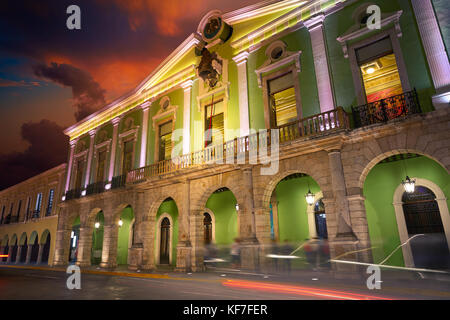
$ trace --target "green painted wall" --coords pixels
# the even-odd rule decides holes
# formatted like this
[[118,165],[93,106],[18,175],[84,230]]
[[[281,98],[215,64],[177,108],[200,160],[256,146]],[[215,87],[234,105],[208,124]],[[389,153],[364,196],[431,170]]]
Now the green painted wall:
[[[96,217],[95,222],[99,222],[100,224],[99,228],[97,229],[94,225],[92,240],[91,259],[91,263],[95,265],[102,263],[101,262],[101,252],[103,247],[104,231],[104,217],[103,212],[99,212]],[[94,251],[96,251],[100,253],[98,257],[94,257]]]
[[[376,247],[373,251],[373,255],[374,263],[379,263],[391,253],[400,243],[396,218],[394,208],[392,204],[395,190],[405,178],[405,164],[407,173],[410,177],[422,178],[432,181],[440,187],[448,199],[450,195],[450,178],[446,170],[433,160],[425,157],[417,158],[377,165],[369,172],[364,185],[363,193],[366,199],[365,204],[370,237],[372,246]],[[390,265],[404,266],[402,251],[399,249],[386,263]],[[450,201],[447,200],[447,205],[450,205]]]
[[[162,203],[159,208],[156,217],[156,221],[158,221],[160,216],[165,213],[169,214],[172,219],[173,225],[169,226],[174,229],[172,229],[172,265],[176,265],[177,250],[178,236],[178,209],[176,204],[174,200],[170,199],[163,202]],[[157,232],[157,228],[160,228],[161,225],[155,224],[155,253],[157,249],[157,241],[160,242],[160,237],[156,238]],[[156,261],[157,265],[160,261]]]
[[225,191],[220,193],[212,194],[206,203],[206,207],[212,211],[214,215],[215,221],[215,244],[220,245],[225,245],[232,244],[234,238],[238,237],[238,231],[236,205],[237,202],[235,197],[231,191]]
[[132,223],[134,219],[134,215],[133,211],[131,207],[128,207],[122,210],[121,217],[123,224],[119,229],[118,236],[117,260],[117,265],[123,265],[127,264],[128,252],[129,245],[132,240],[129,235],[130,235],[130,228],[132,227]]
[[309,176],[307,177],[296,178],[280,182],[275,189],[276,198],[278,202],[278,214],[279,236],[279,242],[283,242],[287,240],[291,242],[299,243],[304,241],[310,237],[309,232],[307,210],[308,205],[305,199],[305,196],[308,191],[308,183],[312,193],[318,193],[320,189],[316,182]]

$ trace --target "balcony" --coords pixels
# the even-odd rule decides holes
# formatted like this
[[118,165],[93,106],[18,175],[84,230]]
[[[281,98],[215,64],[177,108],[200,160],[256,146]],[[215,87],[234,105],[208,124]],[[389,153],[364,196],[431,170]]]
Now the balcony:
[[356,128],[362,127],[378,123],[384,123],[391,120],[407,116],[408,115],[421,113],[421,110],[416,90],[415,90],[398,95],[352,108],[352,112],[355,125]]
[[77,199],[81,197],[81,189],[71,189],[73,190],[68,190],[65,195],[65,201],[67,201],[73,199]]
[[[144,167],[133,170],[128,173],[127,179],[126,183],[137,183],[151,177],[173,172],[183,169],[189,168],[204,164],[219,163],[225,163],[225,160],[244,158],[249,150],[263,146],[270,147],[272,139],[277,139],[277,137],[272,137],[272,130],[263,130],[258,133],[243,137],[236,138],[233,140],[217,145],[208,147],[202,150],[181,156],[174,159],[169,159]],[[311,137],[320,134],[328,133],[343,129],[350,129],[349,120],[347,115],[343,108],[339,108],[290,123],[279,127],[278,143],[284,143],[305,137]]]
[[125,174],[123,175],[117,176],[112,178],[111,189],[115,189],[119,188],[124,187],[126,183],[126,179],[127,175]]
[[106,183],[105,181],[100,181],[102,182],[98,182],[91,184],[89,184],[86,188],[86,195],[101,193],[104,191],[105,191],[105,187]]

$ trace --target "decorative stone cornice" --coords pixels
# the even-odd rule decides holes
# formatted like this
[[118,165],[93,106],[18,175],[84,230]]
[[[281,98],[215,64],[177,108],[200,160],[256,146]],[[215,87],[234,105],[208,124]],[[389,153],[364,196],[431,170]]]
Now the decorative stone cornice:
[[297,51],[299,52],[292,53],[290,54],[284,58],[278,61],[268,65],[263,64],[263,66],[258,69],[255,70],[256,76],[257,74],[258,85],[261,89],[262,85],[262,74],[265,73],[270,72],[280,67],[288,64],[294,62],[297,73],[301,72],[300,57],[302,51]]
[[325,19],[325,15],[324,14],[320,14],[307,20],[303,22],[304,25],[310,32],[318,28],[323,26],[323,23]]
[[242,64],[247,62],[249,56],[249,52],[248,51],[244,51],[240,53],[239,54],[232,58],[234,62],[238,65]]

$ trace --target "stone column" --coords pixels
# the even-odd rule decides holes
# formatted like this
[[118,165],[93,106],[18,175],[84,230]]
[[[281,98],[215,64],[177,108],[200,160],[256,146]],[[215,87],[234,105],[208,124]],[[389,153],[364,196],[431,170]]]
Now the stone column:
[[318,92],[321,113],[334,109],[335,107],[328,60],[323,27],[323,22],[326,16],[322,14],[305,21],[304,24],[308,29],[310,33],[314,62]]
[[115,268],[117,265],[117,260],[118,230],[118,226],[115,222],[112,225],[104,226],[104,235],[102,253],[102,261],[100,265],[103,268]]
[[20,245],[18,245],[16,257],[16,259],[14,263],[17,264],[20,262],[21,254],[22,250],[22,246]]
[[25,264],[30,264],[31,259],[32,249],[33,245],[32,244],[28,244],[27,253],[26,257]]
[[6,262],[8,264],[12,263],[11,262],[11,258],[13,247],[14,246],[9,246],[8,252],[8,256]]
[[118,132],[118,128],[120,121],[121,117],[117,117],[112,120],[113,128],[112,144],[111,146],[109,171],[108,178],[109,183],[111,183],[114,176],[115,158],[117,146]]
[[187,154],[190,153],[190,124],[191,116],[190,118],[191,104],[191,94],[193,82],[192,80],[188,80],[180,85],[183,88],[184,92],[183,115],[183,154]]
[[191,269],[195,272],[200,271],[204,271],[204,264],[203,260],[204,256],[204,247],[203,238],[204,234],[203,225],[203,215],[201,211],[191,212],[189,217],[190,223],[189,222],[190,230],[190,242],[192,247],[191,250]]
[[85,182],[84,186],[85,188],[89,185],[90,181],[90,176],[92,160],[93,156],[95,139],[96,129],[89,131],[90,138],[90,142],[89,149],[87,157],[87,164],[86,171]]
[[59,229],[56,234],[55,249],[53,264],[55,266],[63,266],[68,264],[70,251],[71,239],[70,237],[71,233],[71,229]]
[[443,107],[448,107],[450,102],[450,63],[446,51],[437,20],[431,0],[411,0],[422,42],[427,59],[434,85],[438,95],[433,97],[433,104],[436,108]]
[[232,58],[237,65],[238,77],[239,99],[240,127],[240,137],[249,135],[249,114],[248,91],[247,68],[247,61],[249,54],[247,51],[245,51]]
[[75,139],[70,141],[70,149],[69,162],[67,168],[67,173],[66,180],[65,191],[66,193],[69,189],[70,185],[71,174],[73,159],[74,151],[76,144],[78,141],[78,139]]
[[260,270],[263,272],[269,272],[271,264],[271,260],[266,258],[266,255],[272,252],[271,242],[270,225],[270,208],[255,208],[256,237],[259,243],[259,249],[258,253]]
[[44,247],[44,244],[39,244],[39,248],[37,260],[36,264],[40,264],[42,263],[42,259]]
[[81,267],[91,266],[91,259],[92,239],[92,235],[93,231],[92,228],[84,226],[85,227],[80,227],[80,236],[78,242],[78,246],[77,259],[76,264]]
[[145,167],[146,165],[147,142],[148,128],[148,121],[149,115],[148,117],[149,110],[151,103],[149,100],[141,105],[141,107],[143,111],[143,120],[141,138],[140,159],[140,167]]
[[[255,270],[259,264],[258,257],[259,246],[256,234],[256,223],[253,193],[253,183],[252,168],[245,168],[242,172],[242,183],[243,203],[239,205],[238,215],[239,217],[239,234],[241,249],[241,268],[246,269]],[[262,238],[264,241],[264,233],[261,233]],[[266,220],[262,216],[260,220]]]
[[[335,150],[328,153],[331,178],[334,200],[334,209],[336,217],[337,231],[335,236],[331,235],[329,243],[330,245],[330,259],[358,261],[358,254],[348,254],[358,250],[358,239],[352,229],[352,223],[350,218],[350,214],[345,181],[341,158],[341,154],[339,150]],[[359,269],[357,265],[338,263],[333,263],[332,265],[337,277],[357,277],[360,275],[357,272]]]
[[191,249],[191,245],[189,239],[189,219],[190,197],[190,184],[189,180],[183,181],[182,200],[180,214],[178,219],[179,223],[178,232],[179,235],[177,247],[177,256],[176,267],[177,271],[185,272],[189,270],[191,265],[190,260]]
[[154,251],[155,241],[154,239],[155,235],[155,216],[144,216],[140,226],[140,230],[142,239],[143,246],[142,259],[142,269],[147,270],[151,270],[155,269],[155,249]]

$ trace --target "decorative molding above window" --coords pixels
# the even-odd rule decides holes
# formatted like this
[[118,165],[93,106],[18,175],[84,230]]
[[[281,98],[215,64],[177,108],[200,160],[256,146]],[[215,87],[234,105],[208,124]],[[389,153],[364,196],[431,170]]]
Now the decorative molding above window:
[[274,42],[268,46],[265,52],[267,59],[259,68],[255,70],[257,77],[258,84],[259,88],[262,88],[262,80],[263,74],[271,72],[281,67],[289,64],[294,63],[297,73],[301,73],[301,69],[300,56],[303,51],[292,52],[287,50],[287,47],[285,43],[279,40]]
[[[349,57],[348,52],[348,41],[356,40],[366,35],[375,31],[381,31],[385,27],[394,22],[396,34],[398,38],[402,37],[402,33],[400,25],[400,18],[403,12],[402,10],[398,11],[394,13],[390,13],[382,14],[381,26],[381,30],[374,30],[367,28],[367,26],[359,21],[361,17],[360,9],[355,10],[354,19],[356,20],[355,24],[351,27],[342,35],[337,38],[337,41],[341,44],[345,59]],[[364,5],[367,7],[368,3]]]
[[97,143],[95,144],[99,145],[97,144],[102,144],[106,141],[108,140],[108,134],[106,130],[103,129],[101,130],[97,133],[98,137],[97,138]]
[[176,118],[176,114],[178,107],[179,106],[171,105],[170,99],[168,96],[164,96],[160,101],[160,108],[157,112],[152,118],[152,127],[154,131],[156,128],[156,124],[162,119],[166,117],[170,117],[175,123]]

